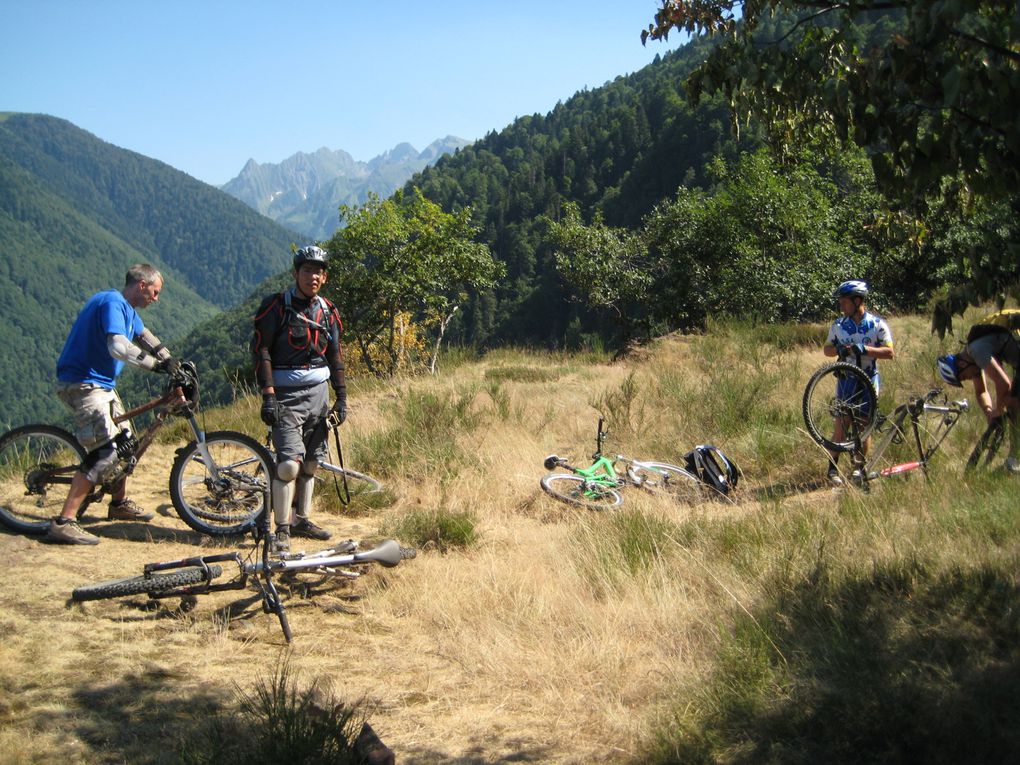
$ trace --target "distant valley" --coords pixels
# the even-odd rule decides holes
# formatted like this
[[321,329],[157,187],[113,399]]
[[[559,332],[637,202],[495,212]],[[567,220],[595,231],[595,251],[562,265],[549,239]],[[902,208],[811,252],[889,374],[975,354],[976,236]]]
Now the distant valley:
[[338,227],[338,207],[343,204],[351,205],[362,204],[372,192],[385,199],[416,173],[433,164],[441,157],[469,144],[467,140],[449,136],[432,143],[421,153],[408,143],[402,143],[367,162],[357,161],[347,152],[323,147],[313,153],[298,152],[279,163],[259,163],[251,158],[238,175],[220,188],[226,192],[279,223],[312,239],[321,240],[329,238]]

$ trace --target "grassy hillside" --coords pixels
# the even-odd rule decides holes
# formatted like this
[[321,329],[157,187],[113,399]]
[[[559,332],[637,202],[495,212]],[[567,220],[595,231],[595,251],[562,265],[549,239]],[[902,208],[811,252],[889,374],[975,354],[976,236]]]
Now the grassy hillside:
[[[12,762],[177,762],[182,742],[193,752],[211,752],[209,720],[286,660],[294,678],[328,684],[362,711],[402,763],[526,761],[560,763],[1015,761],[1020,754],[1020,713],[1013,700],[1020,664],[1019,481],[1001,473],[962,477],[961,460],[982,428],[981,416],[969,413],[937,456],[928,480],[915,476],[878,483],[870,492],[834,492],[821,483],[825,458],[802,431],[799,396],[811,371],[822,363],[823,326],[711,324],[705,336],[671,336],[615,364],[602,357],[504,350],[481,357],[446,357],[438,378],[352,381],[350,421],[343,427],[348,463],[378,475],[388,485],[384,503],[336,511],[329,484],[319,494],[317,518],[341,538],[393,536],[422,548],[417,560],[350,582],[290,583],[284,591],[296,640],[288,650],[277,625],[246,592],[203,597],[191,613],[147,605],[142,597],[66,609],[63,602],[74,585],[136,573],[143,562],[193,555],[201,543],[173,514],[164,488],[176,441],[162,443],[132,478],[136,500],[160,512],[153,524],[94,523],[104,542],[98,549],[58,549],[0,532],[0,551],[15,571],[0,600],[5,651],[0,656],[0,745]],[[608,514],[574,510],[549,499],[539,489],[543,456],[553,452],[583,460],[590,452],[599,411],[611,421],[611,451],[675,461],[695,443],[710,441],[725,449],[745,471],[736,503],[677,506],[629,491],[623,509]],[[892,317],[899,358],[884,366],[883,407],[933,385],[931,360],[939,348],[922,317]],[[207,413],[207,427],[262,433],[256,398]]]
[[296,236],[226,194],[164,164],[111,145],[65,121],[41,115],[7,114],[0,123],[0,254],[0,332],[6,351],[0,370],[0,425],[62,415],[62,410],[51,393],[56,360],[73,319],[87,297],[100,289],[122,286],[125,269],[134,262],[150,262],[165,272],[168,282],[160,303],[145,314],[145,320],[160,337],[171,340],[247,296],[262,280],[281,271],[290,262],[289,246]]

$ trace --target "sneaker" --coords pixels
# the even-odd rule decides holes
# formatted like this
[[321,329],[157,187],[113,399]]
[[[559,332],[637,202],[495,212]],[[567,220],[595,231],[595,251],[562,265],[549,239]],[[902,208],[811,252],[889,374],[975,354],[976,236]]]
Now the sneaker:
[[146,511],[130,499],[125,499],[119,502],[109,502],[107,519],[112,520],[148,521],[154,518],[154,513]]
[[88,545],[97,545],[101,541],[98,537],[86,531],[74,520],[59,524],[55,518],[50,524],[45,538],[52,542],[65,544]]
[[273,544],[273,552],[277,554],[286,553],[290,552],[290,531],[286,528],[279,528],[276,532]]
[[331,538],[331,533],[316,524],[309,519],[299,517],[296,522],[291,528],[291,535],[320,540],[327,540]]
[[1020,474],[1020,461],[1017,457],[1009,456],[1004,463],[1004,467],[1007,472],[1013,474]]
[[835,487],[842,486],[844,482],[843,479],[835,465],[830,465],[827,472],[827,478],[831,485]]

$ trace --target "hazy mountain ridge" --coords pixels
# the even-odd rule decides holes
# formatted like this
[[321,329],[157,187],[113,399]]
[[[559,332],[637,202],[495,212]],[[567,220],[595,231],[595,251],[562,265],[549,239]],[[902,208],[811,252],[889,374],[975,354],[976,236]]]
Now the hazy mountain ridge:
[[260,163],[251,158],[236,177],[222,186],[222,190],[242,201],[254,209],[284,225],[317,240],[327,239],[338,228],[338,206],[362,204],[371,192],[386,198],[415,174],[445,155],[469,144],[466,140],[451,136],[433,142],[421,152],[405,142],[366,162],[356,160],[347,152],[323,147],[312,153],[298,152],[278,163]]

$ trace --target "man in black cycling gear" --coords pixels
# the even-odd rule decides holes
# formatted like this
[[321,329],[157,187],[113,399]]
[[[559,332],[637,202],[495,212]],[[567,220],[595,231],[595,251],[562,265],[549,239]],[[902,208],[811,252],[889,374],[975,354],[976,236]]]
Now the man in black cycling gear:
[[272,428],[272,439],[277,458],[276,474],[272,482],[272,501],[276,524],[277,550],[288,551],[291,535],[328,540],[330,534],[310,520],[315,471],[326,454],[326,417],[330,412],[328,388],[334,388],[335,400],[332,410],[341,424],[347,418],[345,371],[341,342],[342,324],[336,306],[318,293],[327,282],[328,254],[316,245],[298,249],[293,259],[295,285],[284,292],[270,295],[263,300],[254,317],[254,332],[251,346],[256,374],[262,393],[261,419]]

